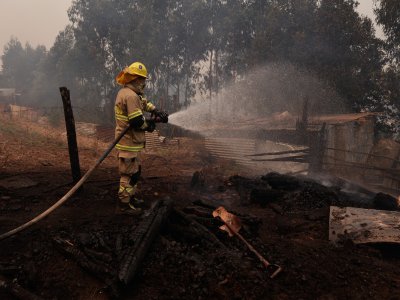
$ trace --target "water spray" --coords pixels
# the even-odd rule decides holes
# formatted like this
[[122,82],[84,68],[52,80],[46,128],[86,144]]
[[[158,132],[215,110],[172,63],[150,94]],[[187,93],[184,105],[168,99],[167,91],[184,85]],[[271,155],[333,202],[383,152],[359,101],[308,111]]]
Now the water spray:
[[310,106],[309,115],[343,112],[343,101],[336,91],[310,72],[288,63],[275,63],[254,69],[235,81],[228,84],[211,99],[195,99],[194,103],[185,109],[169,116],[169,123],[189,130],[196,131],[204,135],[208,135],[207,131],[212,127],[220,125],[224,128],[237,126],[237,122],[247,122],[260,118],[266,118],[275,113],[286,112],[296,118],[303,107],[304,100],[308,99]]

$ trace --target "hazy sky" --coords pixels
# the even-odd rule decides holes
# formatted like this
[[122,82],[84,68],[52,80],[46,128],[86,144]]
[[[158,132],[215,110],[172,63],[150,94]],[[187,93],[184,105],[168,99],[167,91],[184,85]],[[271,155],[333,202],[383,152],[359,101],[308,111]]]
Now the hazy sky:
[[[375,17],[373,12],[373,8],[375,7],[373,3],[373,0],[358,0],[359,4],[360,3],[358,7],[358,12],[363,15],[367,16],[373,20],[375,23]],[[385,37],[384,36],[382,29],[378,26],[376,26],[376,35],[381,38]]]
[[0,0],[0,54],[3,54],[3,49],[10,39],[13,36],[19,39],[23,45],[28,42],[35,47],[40,44],[46,46],[47,50],[52,46],[59,31],[63,30],[69,22],[67,14],[67,10],[71,4],[73,0]]
[[[28,42],[35,48],[38,44],[45,45],[48,50],[53,44],[58,32],[64,29],[69,22],[67,14],[67,10],[71,4],[73,0],[0,0],[0,56],[3,52],[3,49],[10,39],[13,36],[19,39],[23,45]],[[360,0],[359,13],[373,18],[373,0]],[[381,30],[377,30],[378,36],[382,36]]]

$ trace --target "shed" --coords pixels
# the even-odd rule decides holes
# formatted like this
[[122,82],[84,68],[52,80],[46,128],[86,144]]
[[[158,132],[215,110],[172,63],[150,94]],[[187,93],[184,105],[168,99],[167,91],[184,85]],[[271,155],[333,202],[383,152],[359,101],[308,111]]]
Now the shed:
[[16,89],[14,88],[0,88],[0,103],[5,104],[10,104],[15,102],[16,96]]
[[310,120],[310,126],[319,126],[326,123],[324,163],[325,168],[340,174],[347,175],[349,171],[354,172],[355,165],[366,163],[368,155],[376,141],[376,135],[375,130],[376,126],[376,117],[379,113],[364,112],[364,113],[329,115],[323,115],[315,117]]

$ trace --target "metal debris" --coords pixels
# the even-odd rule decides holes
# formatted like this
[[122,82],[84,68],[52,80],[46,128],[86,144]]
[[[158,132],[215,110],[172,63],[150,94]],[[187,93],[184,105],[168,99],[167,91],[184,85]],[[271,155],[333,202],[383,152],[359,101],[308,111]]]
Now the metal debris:
[[400,243],[400,212],[358,208],[352,207],[346,207],[342,208],[334,206],[330,206],[329,231],[329,240],[335,244],[339,244],[348,240],[350,240],[357,244],[368,243]]
[[230,236],[236,235],[239,239],[245,243],[246,245],[257,257],[271,273],[270,278],[276,277],[282,270],[281,266],[274,264],[272,264],[268,261],[249,243],[247,241],[239,232],[241,226],[241,222],[239,218],[231,213],[227,212],[225,208],[221,206],[215,210],[214,209],[213,214],[214,218],[219,217],[225,224],[219,228],[222,230],[227,231]]

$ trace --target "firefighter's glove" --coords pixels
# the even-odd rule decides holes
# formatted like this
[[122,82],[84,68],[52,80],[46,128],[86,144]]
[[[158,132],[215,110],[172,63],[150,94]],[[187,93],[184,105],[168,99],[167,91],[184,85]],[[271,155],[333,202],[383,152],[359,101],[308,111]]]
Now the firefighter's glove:
[[169,117],[168,113],[162,110],[153,109],[155,110],[151,113],[153,113],[157,122],[168,123],[168,115]]
[[155,120],[151,119],[146,119],[145,123],[148,125],[144,128],[145,131],[152,132],[154,131],[156,127],[156,123]]

